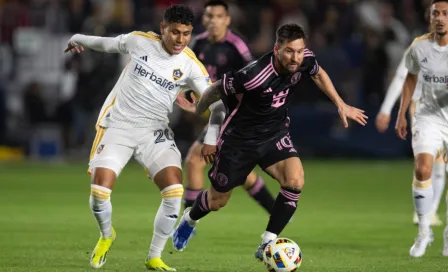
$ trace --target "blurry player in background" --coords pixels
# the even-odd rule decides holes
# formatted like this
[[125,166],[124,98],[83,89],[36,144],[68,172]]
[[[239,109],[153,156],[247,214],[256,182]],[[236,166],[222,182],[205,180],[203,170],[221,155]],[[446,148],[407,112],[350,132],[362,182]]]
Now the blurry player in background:
[[[213,83],[228,70],[239,70],[253,60],[250,51],[242,39],[228,29],[231,20],[226,2],[219,0],[213,0],[206,3],[203,18],[203,23],[207,31],[197,36],[192,43],[192,49],[201,62],[204,64],[210,76]],[[187,156],[185,160],[185,167],[187,182],[184,197],[184,206],[187,208],[192,206],[197,196],[203,190],[204,168],[207,165],[201,156],[201,149],[204,143],[210,144],[210,139],[204,139],[206,134],[207,129],[206,127],[190,148]],[[252,171],[249,175],[244,186],[248,194],[254,198],[269,214],[274,204],[274,199],[264,184],[262,177]],[[211,140],[216,143],[216,138]],[[219,130],[219,128],[212,128],[209,128]]]
[[[433,0],[430,9],[430,23],[432,32],[415,39],[410,48],[406,51],[405,62],[408,71],[403,88],[401,102],[396,125],[396,132],[401,139],[406,139],[407,131],[406,113],[410,104],[419,76],[421,77],[422,93],[415,116],[415,123],[412,130],[412,143],[415,159],[415,174],[413,182],[413,197],[415,208],[419,218],[419,229],[417,237],[409,252],[412,257],[420,257],[424,255],[427,247],[433,240],[433,234],[430,224],[433,208],[434,192],[431,177],[434,161],[440,147],[448,143],[448,103],[447,99],[448,89],[448,35],[448,0]],[[448,228],[445,227],[443,256],[448,256]]]
[[[262,252],[267,243],[279,235],[295,212],[304,182],[304,174],[301,161],[290,137],[289,132],[290,121],[288,115],[288,106],[291,100],[294,88],[303,76],[311,76],[316,84],[335,104],[345,127],[348,126],[347,117],[365,126],[367,117],[360,110],[345,104],[336,91],[328,75],[319,65],[313,53],[305,47],[305,34],[303,28],[295,24],[286,24],[278,28],[276,41],[273,52],[269,52],[253,63],[238,71],[230,71],[224,74],[223,78],[212,84],[203,95],[198,103],[196,113],[201,114],[213,103],[222,99],[228,109],[228,113],[219,135],[213,135],[217,139],[217,146],[204,144],[202,153],[207,162],[213,162],[209,175],[212,186],[199,194],[191,209],[186,209],[182,218],[173,235],[173,243],[176,250],[184,250],[198,221],[212,211],[217,211],[227,204],[234,188],[243,185],[248,174],[257,165],[280,183],[281,189],[277,197],[265,231],[262,235],[262,242],[254,255],[262,261]],[[209,130],[207,134],[214,132]]]
[[[160,36],[153,32],[134,32],[113,38],[98,37],[76,34],[71,38],[65,51],[80,52],[87,48],[102,52],[128,54],[130,58],[119,79],[104,103],[96,125],[97,131],[90,156],[89,169],[92,175],[91,184],[90,207],[99,226],[101,235],[97,244],[92,253],[90,263],[93,268],[101,268],[105,263],[108,252],[116,237],[116,233],[112,225],[112,208],[110,196],[116,180],[125,165],[132,156],[146,169],[148,175],[161,191],[162,201],[154,221],[154,232],[149,251],[145,264],[148,270],[175,271],[162,261],[161,254],[178,218],[183,194],[181,162],[181,155],[174,141],[174,136],[168,125],[168,114],[172,111],[173,103],[181,89],[190,88],[199,94],[203,93],[210,84],[209,76],[205,68],[187,46],[190,40],[192,31],[193,13],[189,8],[182,5],[172,5],[165,10],[163,20],[160,25]],[[219,107],[212,107],[210,122],[217,116],[223,116],[216,124],[221,124],[224,115],[223,109],[218,115],[213,112]]]
[[[384,133],[388,129],[390,122],[392,109],[401,94],[406,76],[408,71],[405,65],[405,58],[404,55],[398,67],[394,77],[388,89],[379,113],[376,118],[376,125],[377,129],[380,133]],[[437,212],[444,190],[445,184],[446,166],[444,159],[443,146],[441,146],[437,155],[432,172],[431,177],[434,193],[431,220],[431,226],[438,226],[443,224],[438,215]],[[416,110],[418,100],[420,99],[422,86],[421,79],[419,76],[414,94],[413,94],[409,109],[409,115],[412,125],[414,122],[414,117]],[[416,212],[414,212],[413,220],[414,224],[418,224],[418,217]]]

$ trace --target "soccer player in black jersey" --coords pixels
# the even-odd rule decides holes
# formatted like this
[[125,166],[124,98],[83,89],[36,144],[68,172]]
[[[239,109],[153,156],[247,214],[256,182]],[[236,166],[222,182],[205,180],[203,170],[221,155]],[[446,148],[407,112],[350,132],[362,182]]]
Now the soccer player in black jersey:
[[301,161],[289,135],[289,121],[287,107],[291,98],[293,88],[300,80],[303,75],[308,74],[319,88],[334,102],[345,127],[348,127],[347,117],[365,126],[367,117],[362,110],[346,105],[336,91],[328,75],[319,65],[313,53],[305,47],[305,34],[302,27],[295,24],[285,24],[277,30],[274,50],[237,72],[233,71],[224,74],[223,78],[210,86],[201,97],[196,110],[198,114],[204,112],[212,103],[221,99],[227,108],[227,113],[218,137],[217,146],[204,145],[202,153],[207,162],[214,162],[208,174],[213,186],[199,194],[191,209],[186,209],[173,237],[173,245],[178,251],[185,248],[198,220],[204,217],[211,211],[217,211],[228,202],[233,188],[242,184],[250,171],[257,164],[280,183],[281,189],[276,199],[266,230],[262,236],[262,242],[254,255],[262,261],[262,252],[267,243],[279,235],[295,212],[304,181],[304,174]]
[[[207,31],[198,35],[192,43],[192,49],[196,55],[205,66],[213,83],[217,81],[221,75],[230,70],[239,70],[253,60],[250,52],[244,41],[230,30],[228,28],[231,19],[228,10],[228,6],[226,2],[219,0],[213,0],[206,3],[203,18],[203,23]],[[184,196],[184,206],[187,208],[192,206],[197,196],[203,190],[203,171],[206,164],[201,155],[201,150],[204,142],[210,144],[205,138],[207,127],[200,135],[190,148],[185,161],[186,175],[186,179],[187,183]],[[271,194],[265,186],[262,178],[252,171],[247,177],[244,187],[250,196],[254,198],[266,211],[270,213],[275,201]],[[216,138],[211,141],[216,144]],[[215,129],[219,130],[219,126]]]

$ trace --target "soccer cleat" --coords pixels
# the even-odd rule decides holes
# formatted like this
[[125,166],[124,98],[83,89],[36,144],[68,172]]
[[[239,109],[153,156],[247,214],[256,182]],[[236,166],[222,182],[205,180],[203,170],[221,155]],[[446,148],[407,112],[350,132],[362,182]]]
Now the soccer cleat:
[[265,243],[259,245],[259,246],[255,252],[254,256],[256,256],[254,257],[260,261],[263,261],[263,252],[267,245],[270,241]]
[[112,235],[110,238],[106,238],[100,237],[92,253],[90,261],[90,264],[92,268],[100,268],[106,263],[107,259],[107,255],[112,245],[116,238],[116,233],[113,227],[112,229]]
[[193,235],[195,228],[195,227],[190,226],[188,222],[185,219],[185,214],[189,212],[192,208],[186,208],[184,212],[179,224],[175,230],[173,236],[173,245],[176,251],[183,251],[186,247],[189,241]]
[[443,256],[444,256],[448,257],[448,226],[446,226],[444,232],[444,244],[443,253],[442,251]]
[[427,230],[424,231],[420,230],[419,229],[419,233],[413,245],[410,250],[410,256],[415,257],[420,257],[424,255],[427,247],[431,244],[434,239],[433,237],[433,233],[431,229]]
[[163,271],[176,271],[176,269],[168,266],[163,262],[161,258],[154,258],[147,260],[146,259],[145,265],[148,270]]

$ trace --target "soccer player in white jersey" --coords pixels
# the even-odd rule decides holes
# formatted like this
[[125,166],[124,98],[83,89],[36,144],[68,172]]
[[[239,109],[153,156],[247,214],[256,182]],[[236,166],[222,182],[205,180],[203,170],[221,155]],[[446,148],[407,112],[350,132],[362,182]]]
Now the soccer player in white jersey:
[[[121,171],[132,156],[146,169],[148,175],[161,191],[162,201],[154,221],[154,232],[149,251],[145,264],[148,270],[176,271],[162,262],[161,255],[167,241],[173,231],[181,206],[181,200],[183,193],[181,163],[181,155],[176,146],[172,132],[168,125],[168,113],[172,111],[173,104],[180,90],[188,88],[200,94],[211,84],[207,71],[193,53],[187,46],[191,37],[193,14],[188,7],[181,5],[173,5],[165,10],[163,20],[160,25],[160,36],[152,32],[134,32],[113,38],[88,36],[76,34],[71,38],[65,51],[80,52],[87,48],[102,52],[128,54],[130,58],[119,79],[104,103],[96,125],[97,135],[94,141],[90,157],[89,168],[92,177],[90,201],[90,206],[100,229],[101,237],[92,253],[90,263],[93,268],[101,268],[104,264],[109,250],[116,237],[116,233],[112,225],[112,209],[110,197],[115,182]],[[216,117],[215,111],[220,107],[211,107],[211,115]],[[217,116],[222,118],[217,124],[221,123],[224,116],[224,111]]]
[[[419,228],[417,237],[414,244],[410,249],[410,255],[414,257],[420,257],[424,255],[427,247],[433,240],[433,234],[430,225],[434,194],[432,186],[431,173],[439,147],[447,144],[448,140],[448,50],[448,0],[433,0],[430,9],[430,15],[431,33],[415,39],[413,43],[406,52],[405,61],[408,71],[403,88],[401,102],[396,125],[396,132],[401,139],[406,139],[407,129],[406,115],[417,81],[419,73],[422,79],[422,93],[415,117],[415,122],[413,129],[412,143],[415,159],[415,172],[412,189],[415,209],[419,218]],[[443,255],[448,257],[448,229],[446,228],[444,234],[445,241]]]
[[[376,125],[377,129],[380,133],[384,133],[388,129],[391,117],[391,112],[394,105],[401,93],[406,76],[408,71],[405,65],[405,58],[404,55],[397,69],[394,77],[388,89],[380,110],[376,118]],[[434,193],[431,220],[431,226],[437,226],[442,225],[442,222],[437,214],[437,210],[439,206],[443,193],[445,184],[445,169],[446,165],[444,161],[444,158],[441,146],[437,155],[433,168],[431,177]],[[409,116],[413,124],[414,122],[414,117],[418,101],[421,96],[422,80],[419,76],[417,83],[414,94],[413,94],[409,109]],[[414,212],[413,220],[414,224],[418,224],[418,217],[416,212]]]

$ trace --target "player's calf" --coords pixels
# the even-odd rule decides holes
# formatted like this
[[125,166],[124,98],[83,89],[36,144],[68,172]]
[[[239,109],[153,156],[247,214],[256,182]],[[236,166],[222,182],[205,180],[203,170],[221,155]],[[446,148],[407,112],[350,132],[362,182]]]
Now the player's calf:
[[201,157],[201,150],[202,144],[195,142],[190,148],[186,157],[185,162],[186,181],[187,181],[185,193],[184,198],[184,208],[191,207],[200,192],[203,188],[203,170],[205,166],[205,161]]

